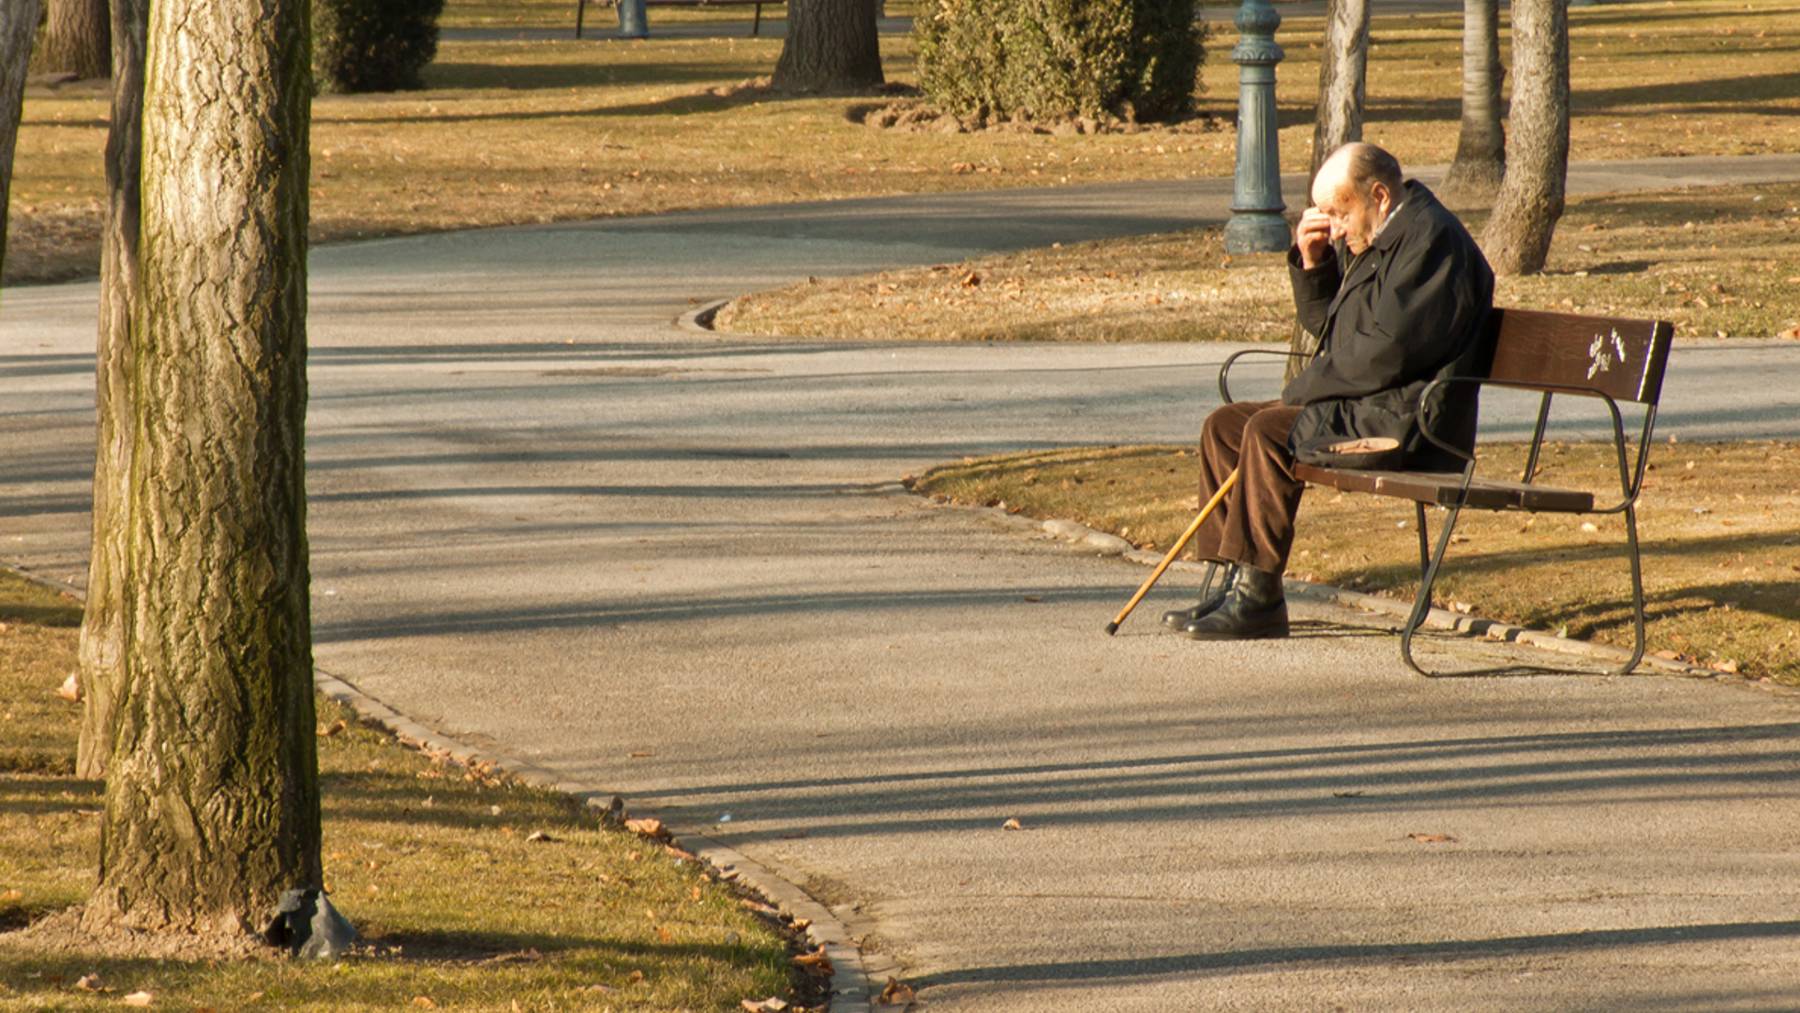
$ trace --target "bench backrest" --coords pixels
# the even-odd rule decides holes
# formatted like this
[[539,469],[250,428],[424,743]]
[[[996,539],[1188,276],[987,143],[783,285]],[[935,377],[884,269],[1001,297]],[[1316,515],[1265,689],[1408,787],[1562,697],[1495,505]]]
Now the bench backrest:
[[1522,385],[1576,388],[1605,394],[1617,400],[1655,405],[1658,401],[1673,334],[1673,325],[1669,322],[1496,308],[1493,313],[1499,317],[1488,378]]

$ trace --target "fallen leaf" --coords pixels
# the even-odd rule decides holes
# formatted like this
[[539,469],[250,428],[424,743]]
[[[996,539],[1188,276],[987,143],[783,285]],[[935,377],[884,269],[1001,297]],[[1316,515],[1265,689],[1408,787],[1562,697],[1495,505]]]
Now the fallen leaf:
[[750,1013],[781,1013],[791,1008],[785,1000],[773,996],[760,1001],[747,999],[741,1001],[742,1008]]
[[1365,792],[1361,790],[1347,790],[1341,791],[1333,792],[1333,796],[1339,798],[1357,798],[1365,796]]
[[1023,829],[1022,825],[1017,818],[1008,818],[1002,825],[1001,829],[1005,830],[1018,831]]
[[626,829],[644,836],[660,841],[668,841],[672,835],[660,820],[655,818],[627,819],[624,824]]
[[541,830],[539,831],[534,831],[525,838],[528,843],[557,843],[559,839]]
[[643,982],[645,978],[644,972],[640,970],[633,970],[627,977],[628,983],[635,984]]
[[1733,659],[1728,659],[1715,663],[1712,667],[1716,670],[1729,674],[1739,674],[1739,665],[1737,661]]
[[17,889],[10,889],[0,893],[0,904],[15,904],[23,900],[23,893]]
[[152,993],[145,991],[140,991],[124,996],[121,1001],[126,1005],[136,1007],[148,1007],[154,1004],[154,997]]
[[1419,843],[1457,843],[1458,839],[1452,835],[1439,833],[1412,833],[1407,836],[1412,840]]
[[318,728],[317,733],[318,737],[325,738],[332,737],[344,731],[347,727],[347,723],[344,719],[339,719],[326,726],[323,725]]
[[1777,336],[1784,339],[1800,339],[1800,325],[1788,328],[1779,332]]
[[57,696],[70,702],[81,702],[82,696],[77,675],[72,672],[55,692]]
[[637,758],[647,758],[655,755],[653,751],[641,750],[628,753],[628,758],[636,759]]
[[90,973],[77,980],[73,987],[79,990],[85,991],[96,992],[104,990],[101,976],[96,973]]
[[1580,530],[1586,533],[1596,533],[1600,530],[1597,525],[1591,522],[1585,522],[1580,525]]
[[831,975],[834,970],[823,946],[816,950],[794,958],[793,963],[825,976]]
[[914,989],[890,976],[883,989],[876,998],[877,1005],[891,1005],[908,1006],[916,1001],[916,993]]
[[982,276],[975,272],[967,272],[960,281],[963,288],[972,288],[979,287],[982,283]]
[[657,926],[657,935],[660,942],[666,945],[673,944],[675,940],[674,935],[666,926]]

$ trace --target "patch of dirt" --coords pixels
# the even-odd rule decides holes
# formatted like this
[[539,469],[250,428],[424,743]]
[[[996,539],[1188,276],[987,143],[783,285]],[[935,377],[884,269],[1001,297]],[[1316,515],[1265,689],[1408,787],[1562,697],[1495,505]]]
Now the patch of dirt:
[[178,932],[149,933],[118,926],[83,926],[84,908],[78,906],[59,911],[18,930],[0,934],[0,949],[27,949],[34,954],[71,954],[107,958],[193,961],[278,959],[282,954],[255,935],[240,930],[203,934]]

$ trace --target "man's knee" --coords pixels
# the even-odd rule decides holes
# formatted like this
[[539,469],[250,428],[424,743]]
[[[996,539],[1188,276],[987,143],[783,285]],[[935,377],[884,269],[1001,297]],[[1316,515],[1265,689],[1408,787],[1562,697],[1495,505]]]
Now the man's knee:
[[1268,448],[1286,451],[1288,436],[1292,429],[1296,413],[1292,408],[1278,405],[1260,410],[1248,420],[1245,426],[1245,437],[1247,442],[1254,442]]

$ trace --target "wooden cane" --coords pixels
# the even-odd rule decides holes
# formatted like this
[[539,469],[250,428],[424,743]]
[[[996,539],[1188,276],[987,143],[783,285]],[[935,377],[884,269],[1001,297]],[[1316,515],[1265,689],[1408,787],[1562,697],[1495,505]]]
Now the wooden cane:
[[1106,627],[1106,634],[1112,636],[1196,534],[1201,526],[1237,482],[1240,472],[1234,468],[1206,504],[1202,507],[1197,516],[1116,617]]

